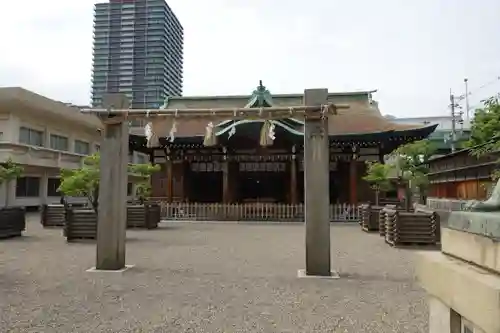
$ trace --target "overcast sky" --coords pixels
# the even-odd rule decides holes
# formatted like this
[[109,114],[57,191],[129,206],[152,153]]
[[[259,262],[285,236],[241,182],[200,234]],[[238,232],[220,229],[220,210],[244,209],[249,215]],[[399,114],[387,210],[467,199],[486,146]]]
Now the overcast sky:
[[[469,78],[472,95],[471,105],[477,104],[479,100],[500,90],[500,80],[495,80],[500,74],[500,0],[307,0],[168,0],[184,27],[185,34],[184,95],[199,95],[250,94],[261,78],[271,93],[302,92],[304,88],[328,87],[330,91],[363,90],[378,89],[376,97],[383,113],[399,116],[414,116],[446,114],[449,88],[459,94],[463,93],[463,78]],[[25,0],[5,2],[2,6],[0,68],[0,86],[21,86],[55,99],[81,104],[89,104],[92,49],[93,0]],[[494,82],[481,89],[476,88]]]

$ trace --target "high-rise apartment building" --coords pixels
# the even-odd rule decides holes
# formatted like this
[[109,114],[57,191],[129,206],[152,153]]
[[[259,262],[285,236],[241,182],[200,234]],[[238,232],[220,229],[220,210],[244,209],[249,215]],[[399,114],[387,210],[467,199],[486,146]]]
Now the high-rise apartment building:
[[164,0],[110,0],[109,2],[96,4],[94,15],[94,40],[92,86],[92,104],[95,108],[101,105],[103,93],[125,93],[130,99],[133,108],[158,108],[167,96],[178,96],[182,95],[183,73],[183,29],[178,19]]

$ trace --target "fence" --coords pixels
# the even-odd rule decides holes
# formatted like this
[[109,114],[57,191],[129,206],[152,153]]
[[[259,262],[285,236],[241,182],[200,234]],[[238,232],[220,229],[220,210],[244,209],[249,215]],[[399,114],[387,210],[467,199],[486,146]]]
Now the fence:
[[[161,202],[161,216],[162,220],[181,220],[204,221],[265,221],[304,222],[305,208],[304,204],[285,204],[263,203],[224,204],[218,203],[169,203]],[[334,204],[329,207],[330,222],[341,222],[358,221],[361,216],[361,210],[359,206],[347,204]]]
[[462,211],[466,209],[469,204],[470,206],[471,200],[450,199],[440,198],[428,197],[426,201],[426,206],[431,209],[447,211]]

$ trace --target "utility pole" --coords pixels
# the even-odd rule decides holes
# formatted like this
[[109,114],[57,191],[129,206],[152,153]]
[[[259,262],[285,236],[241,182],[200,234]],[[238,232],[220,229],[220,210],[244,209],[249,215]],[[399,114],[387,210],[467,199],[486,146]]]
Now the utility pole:
[[456,104],[455,100],[455,96],[451,93],[451,88],[450,90],[450,105],[452,120],[451,142],[451,149],[452,153],[456,151],[456,127],[455,110]]
[[470,113],[469,99],[468,82],[468,78],[464,78],[465,90],[465,99],[466,115],[467,123],[470,119],[470,116],[469,111]]

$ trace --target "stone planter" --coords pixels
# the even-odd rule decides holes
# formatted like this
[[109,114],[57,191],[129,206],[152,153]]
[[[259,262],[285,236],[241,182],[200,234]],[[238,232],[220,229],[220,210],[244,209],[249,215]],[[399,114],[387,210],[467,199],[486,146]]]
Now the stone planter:
[[65,206],[61,204],[52,204],[48,205],[42,205],[41,216],[41,224],[45,227],[49,227],[64,226],[66,213]]
[[24,208],[18,207],[9,207],[0,209],[0,238],[8,238],[12,237],[21,236],[26,227],[26,219],[25,212]]
[[143,205],[127,205],[127,228],[141,228],[152,229],[157,228],[160,221],[161,213],[160,206],[157,204],[147,203]]
[[361,222],[362,230],[368,232],[374,231],[378,231],[379,229],[379,217],[380,211],[384,208],[380,206],[363,205],[362,208],[362,217]]
[[398,211],[390,209],[386,209],[385,241],[392,246],[417,245],[435,245],[439,236],[437,234],[438,223],[436,220],[436,214],[432,212],[410,212]]
[[91,239],[96,239],[97,233],[97,215],[93,209],[76,208],[66,210],[66,220],[64,228],[64,235],[68,242],[76,240]]

